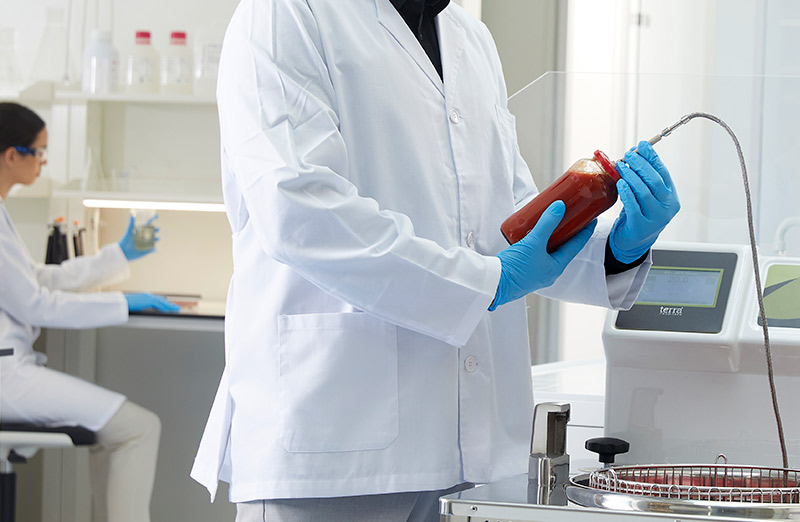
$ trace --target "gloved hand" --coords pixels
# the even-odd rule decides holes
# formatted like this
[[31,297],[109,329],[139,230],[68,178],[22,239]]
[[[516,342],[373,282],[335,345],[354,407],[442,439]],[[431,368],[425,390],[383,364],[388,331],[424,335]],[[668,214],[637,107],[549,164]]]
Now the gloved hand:
[[154,309],[161,312],[178,312],[180,307],[161,296],[147,293],[135,293],[131,294],[126,294],[125,297],[128,303],[128,308],[130,312],[136,312],[148,309]]
[[[120,248],[128,261],[131,261],[142,257],[151,253],[155,252],[155,248],[144,250],[140,250],[135,247],[134,231],[135,227],[135,219],[131,215],[127,231],[119,243]],[[155,228],[155,241],[160,240],[157,236],[160,228]],[[157,215],[148,221],[148,224],[157,218]]]
[[660,233],[681,208],[671,176],[649,142],[640,141],[637,152],[629,151],[625,153],[624,162],[617,162],[617,170],[622,178],[617,183],[617,189],[624,208],[613,225],[609,238],[609,245],[614,256],[620,262],[629,264],[643,256],[652,246]]
[[538,289],[552,285],[568,264],[586,244],[594,231],[597,221],[593,221],[550,255],[546,249],[548,241],[565,214],[565,204],[561,201],[555,201],[543,213],[536,225],[524,238],[497,254],[501,262],[502,270],[495,298],[488,310],[492,311],[501,305],[522,297]]

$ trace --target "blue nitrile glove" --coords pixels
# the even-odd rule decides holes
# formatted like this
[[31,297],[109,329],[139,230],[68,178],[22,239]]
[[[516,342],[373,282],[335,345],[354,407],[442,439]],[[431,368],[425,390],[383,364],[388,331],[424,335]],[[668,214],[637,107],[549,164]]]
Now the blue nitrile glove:
[[593,232],[596,225],[596,219],[551,254],[547,252],[546,247],[551,235],[565,214],[565,204],[561,201],[555,201],[542,214],[536,225],[524,238],[497,254],[501,262],[502,271],[495,298],[489,309],[491,311],[503,304],[520,298],[536,290],[552,285],[561,274],[567,265],[587,243]]
[[[135,225],[135,219],[131,215],[127,231],[119,243],[120,248],[128,261],[131,261],[142,257],[151,253],[155,252],[155,248],[144,250],[140,250],[135,247],[134,233]],[[159,228],[155,228],[156,238],[155,236],[155,241],[159,241],[157,235],[159,231]],[[156,219],[158,215],[156,215],[147,222],[149,223]]]
[[161,296],[147,293],[134,293],[132,294],[126,294],[125,297],[128,303],[128,308],[130,312],[135,312],[152,309],[162,312],[178,312],[180,307]]
[[609,238],[609,245],[615,258],[622,263],[632,263],[644,255],[654,244],[660,233],[681,208],[674,185],[669,172],[648,141],[640,141],[637,152],[629,151],[625,153],[624,162],[617,162],[617,170],[622,178],[617,183],[618,192],[624,207],[613,226]]

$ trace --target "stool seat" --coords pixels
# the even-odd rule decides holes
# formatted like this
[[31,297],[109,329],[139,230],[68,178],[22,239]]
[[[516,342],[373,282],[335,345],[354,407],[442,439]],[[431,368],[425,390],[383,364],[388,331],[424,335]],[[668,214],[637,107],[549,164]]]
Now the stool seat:
[[22,423],[1,423],[0,428],[0,459],[7,459],[11,451],[20,456],[26,458],[32,457],[39,448],[60,448],[91,445],[96,444],[96,433],[80,426],[45,426]]
[[96,433],[80,426],[45,426],[21,423],[0,423],[0,522],[15,522],[16,508],[16,476],[12,468],[12,463],[24,462],[42,448],[66,448],[70,447],[92,445],[96,443]]

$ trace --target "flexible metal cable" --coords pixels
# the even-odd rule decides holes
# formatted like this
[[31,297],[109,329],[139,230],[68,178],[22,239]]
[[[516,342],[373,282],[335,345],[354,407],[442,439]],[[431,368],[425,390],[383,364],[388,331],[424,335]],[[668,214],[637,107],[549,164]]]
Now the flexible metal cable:
[[654,144],[670,134],[676,128],[695,118],[704,118],[712,121],[722,126],[732,139],[736,148],[741,168],[746,202],[748,227],[759,310],[762,326],[770,390],[777,427],[781,451],[783,467],[788,468],[788,459],[782,421],[779,408],[774,378],[774,374],[768,327],[763,299],[763,295],[755,236],[753,216],[749,183],[745,161],[739,141],[732,129],[721,119],[711,114],[702,112],[693,112],[682,117],[679,121],[663,130],[649,141]]

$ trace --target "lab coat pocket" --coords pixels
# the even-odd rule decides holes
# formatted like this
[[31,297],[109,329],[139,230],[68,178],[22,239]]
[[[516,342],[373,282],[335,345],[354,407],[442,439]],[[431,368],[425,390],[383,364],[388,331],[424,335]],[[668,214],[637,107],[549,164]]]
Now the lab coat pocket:
[[398,392],[396,327],[364,313],[324,313],[319,314],[285,315],[279,317],[280,345],[280,408],[279,431],[282,444],[289,452],[337,452],[382,449],[388,446],[398,435]]

